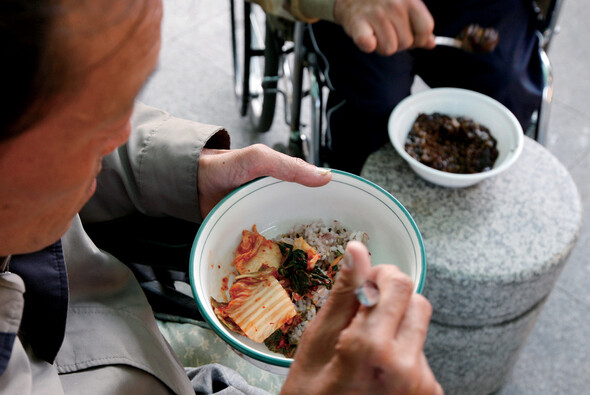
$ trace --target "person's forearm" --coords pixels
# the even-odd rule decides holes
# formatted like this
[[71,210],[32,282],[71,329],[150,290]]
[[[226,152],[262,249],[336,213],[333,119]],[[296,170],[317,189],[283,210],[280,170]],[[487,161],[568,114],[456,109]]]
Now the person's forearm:
[[335,0],[247,0],[249,1],[258,4],[267,12],[274,15],[285,17],[291,17],[294,19],[312,23],[319,20],[323,20],[334,21],[334,6]]
[[[298,0],[297,3],[299,2],[300,10],[304,15],[319,19],[321,20],[334,21],[334,6],[335,0]],[[296,1],[291,0],[292,3]]]
[[206,125],[173,117],[168,113],[137,103],[132,119],[133,130],[128,143],[122,146],[103,159],[103,171],[99,174],[97,191],[81,212],[82,219],[86,222],[104,221],[128,215],[136,211],[155,216],[171,216],[195,222],[201,221],[198,196],[197,179],[199,158],[204,147],[223,149],[229,148],[229,137],[224,129],[218,126]]

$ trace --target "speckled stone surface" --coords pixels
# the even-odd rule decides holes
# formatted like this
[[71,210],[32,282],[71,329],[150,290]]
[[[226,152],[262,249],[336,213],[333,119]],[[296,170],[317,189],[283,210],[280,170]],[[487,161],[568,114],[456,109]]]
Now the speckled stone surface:
[[373,154],[368,158],[361,175],[386,189],[404,205],[415,220],[424,240],[428,266],[424,293],[432,303],[434,310],[432,321],[439,324],[474,327],[496,325],[512,320],[529,311],[550,292],[570,252],[574,246],[582,224],[582,206],[577,188],[564,166],[548,150],[526,136],[521,158],[504,173],[470,187],[459,189],[438,187],[418,177],[389,144]]
[[477,327],[463,327],[449,326],[432,322],[430,326],[424,350],[431,368],[446,394],[459,395],[479,395],[492,393],[500,389],[518,359],[519,354],[545,303],[545,298],[528,312],[518,318],[499,325],[492,325]]

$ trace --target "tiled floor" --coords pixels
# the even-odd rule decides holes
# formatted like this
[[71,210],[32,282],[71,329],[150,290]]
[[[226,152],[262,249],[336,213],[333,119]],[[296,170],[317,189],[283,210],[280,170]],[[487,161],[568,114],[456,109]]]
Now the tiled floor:
[[[547,146],[567,167],[578,186],[584,209],[584,225],[577,244],[521,354],[512,374],[500,394],[590,394],[590,144],[590,46],[587,41],[590,36],[590,9],[584,0],[566,0],[560,18],[560,31],[553,40],[550,55],[554,68],[555,90]],[[232,85],[228,4],[228,0],[165,0],[165,18],[160,66],[142,93],[141,99],[148,104],[168,110],[175,115],[204,122],[225,126],[233,136],[232,147],[237,148],[256,142],[262,142],[270,146],[287,141],[287,129],[281,117],[276,120],[272,130],[262,135],[250,132],[247,120],[239,117],[233,94]]]

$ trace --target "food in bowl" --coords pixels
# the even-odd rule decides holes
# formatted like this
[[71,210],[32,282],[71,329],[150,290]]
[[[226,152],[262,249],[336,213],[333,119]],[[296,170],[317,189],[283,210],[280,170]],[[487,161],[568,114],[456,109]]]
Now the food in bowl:
[[491,170],[499,154],[497,147],[497,141],[486,126],[473,121],[471,118],[459,116],[457,117],[435,112],[430,114],[420,113],[414,122],[411,129],[406,138],[404,149],[411,156],[420,162],[434,169],[452,173],[465,174],[478,173]]
[[219,301],[227,301],[227,296],[221,285],[226,277],[236,270],[232,263],[235,256],[235,251],[242,238],[242,230],[251,228],[255,223],[260,234],[272,240],[282,237],[297,225],[308,224],[321,220],[329,227],[335,219],[346,225],[346,229],[361,230],[370,236],[367,244],[373,265],[395,265],[414,281],[414,292],[421,293],[425,283],[427,267],[425,247],[418,226],[404,206],[389,193],[368,180],[332,168],[332,180],[324,186],[311,188],[299,184],[270,177],[263,177],[242,186],[224,198],[203,221],[195,238],[189,263],[189,275],[194,296],[202,316],[213,331],[246,361],[275,374],[286,375],[294,359],[272,351],[263,343],[258,343],[227,328],[214,313],[211,303],[211,297]]
[[[216,315],[226,327],[237,334],[244,335],[258,343],[264,343],[270,350],[291,358],[295,352],[301,336],[308,322],[312,320],[325,301],[339,271],[339,262],[349,241],[358,240],[366,244],[369,236],[363,232],[349,230],[338,221],[334,221],[327,227],[321,220],[310,223],[296,226],[286,233],[272,240],[267,239],[258,232],[254,224],[251,230],[242,230],[242,240],[236,249],[233,264],[236,270],[229,292],[229,300],[221,301],[211,298],[211,304]],[[230,279],[226,276],[220,285],[223,290],[227,290]]]
[[[388,130],[391,142],[395,150],[417,175],[427,181],[440,186],[454,188],[461,188],[474,185],[482,181],[496,176],[506,171],[518,160],[524,145],[524,134],[521,126],[516,117],[501,103],[486,95],[473,91],[457,88],[432,88],[411,95],[400,102],[393,111],[389,119]],[[497,142],[498,156],[491,170],[476,173],[466,174],[452,173],[435,169],[420,162],[408,154],[404,147],[408,133],[420,113],[431,114],[436,112],[466,117],[486,126],[490,130]]]
[[464,28],[457,37],[458,40],[462,42],[462,48],[470,52],[479,53],[493,52],[499,41],[499,35],[498,31],[492,28],[485,28],[481,27],[477,24],[471,24]]

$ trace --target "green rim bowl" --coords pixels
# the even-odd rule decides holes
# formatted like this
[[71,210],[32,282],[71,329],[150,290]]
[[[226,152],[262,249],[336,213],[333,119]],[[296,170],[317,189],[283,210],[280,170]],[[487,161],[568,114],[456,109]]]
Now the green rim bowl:
[[415,292],[421,292],[424,285],[427,264],[423,240],[416,224],[402,204],[384,189],[363,178],[337,170],[332,170],[332,180],[326,186],[311,188],[269,177],[258,179],[240,187],[223,199],[204,220],[195,238],[190,256],[189,271],[192,290],[202,316],[213,330],[242,357],[257,366],[273,373],[286,374],[292,362],[291,358],[269,351],[264,344],[259,344],[226,328],[217,318],[210,303],[210,297],[223,301],[222,279],[234,271],[232,262],[235,250],[241,239],[242,231],[256,225],[259,232],[267,238],[274,238],[296,225],[321,220],[327,224],[336,219],[350,229],[365,231],[369,236],[368,248],[371,253],[373,264],[395,264],[414,281]]

